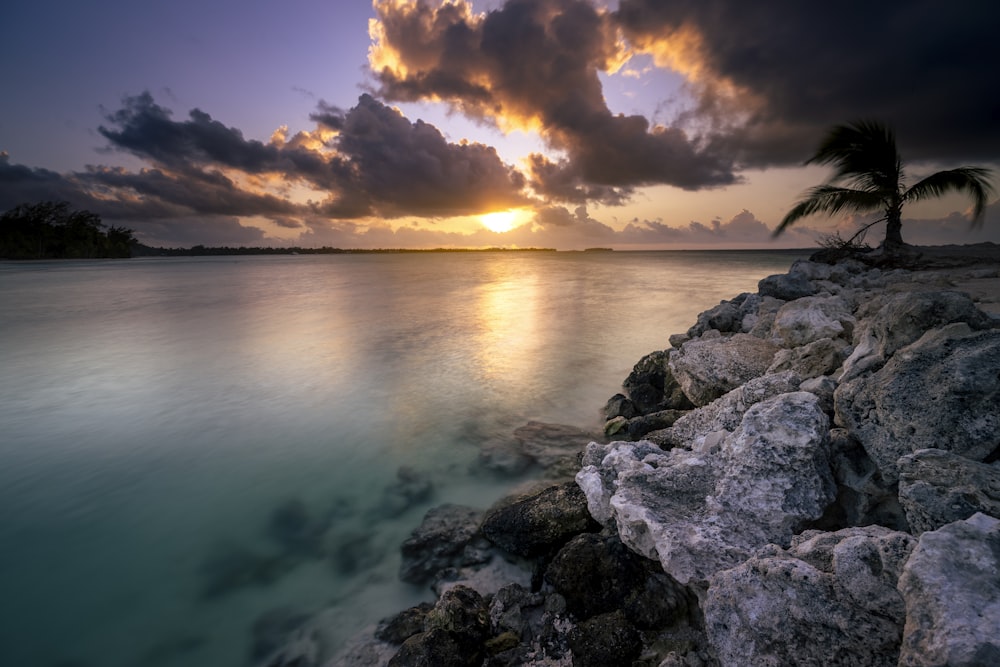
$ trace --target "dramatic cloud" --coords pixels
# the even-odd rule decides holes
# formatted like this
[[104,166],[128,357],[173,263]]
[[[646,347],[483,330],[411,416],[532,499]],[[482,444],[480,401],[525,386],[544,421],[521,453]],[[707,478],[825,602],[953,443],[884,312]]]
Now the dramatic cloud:
[[598,71],[614,71],[624,62],[625,54],[610,13],[584,0],[509,0],[501,9],[475,16],[465,0],[432,6],[423,0],[376,0],[376,18],[370,28],[374,42],[369,57],[380,96],[393,101],[442,100],[463,113],[503,127],[535,128],[552,148],[564,153],[567,159],[555,162],[541,156],[532,156],[534,189],[542,195],[567,202],[598,198],[606,203],[621,203],[637,185],[668,184],[691,190],[736,182],[730,160],[709,149],[700,138],[675,127],[652,126],[644,116],[612,115],[604,99]]
[[845,1],[821,7],[797,1],[747,2],[740,0],[621,0],[616,17],[632,47],[654,54],[658,63],[686,74],[698,101],[688,120],[718,129],[711,144],[749,166],[794,164],[809,156],[828,126],[860,118],[876,118],[894,125],[906,159],[942,162],[1000,161],[1000,88],[992,84],[996,77],[995,29],[1000,21],[1000,5],[964,0],[943,4],[934,0]]
[[64,200],[113,220],[141,226],[152,220],[226,219],[254,217],[270,219],[277,227],[296,228],[322,217],[339,220],[412,216],[428,218],[472,214],[525,205],[525,178],[512,167],[504,164],[492,147],[476,143],[449,143],[435,127],[421,121],[413,122],[366,94],[347,112],[321,102],[313,118],[319,127],[288,137],[283,127],[266,143],[245,138],[240,130],[226,126],[199,109],[192,110],[186,120],[173,120],[171,111],[157,104],[149,93],[126,99],[121,109],[107,115],[108,125],[98,128],[113,149],[129,153],[152,165],[138,171],[100,165],[69,175],[12,164],[6,154],[0,155],[0,206],[8,208],[27,201]]

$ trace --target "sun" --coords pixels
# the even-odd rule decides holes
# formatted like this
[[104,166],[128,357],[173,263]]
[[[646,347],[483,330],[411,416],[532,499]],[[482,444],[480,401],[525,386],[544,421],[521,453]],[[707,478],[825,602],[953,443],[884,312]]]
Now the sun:
[[515,226],[517,217],[517,212],[513,210],[505,210],[484,214],[479,216],[481,223],[488,229],[496,233],[501,233],[509,231]]

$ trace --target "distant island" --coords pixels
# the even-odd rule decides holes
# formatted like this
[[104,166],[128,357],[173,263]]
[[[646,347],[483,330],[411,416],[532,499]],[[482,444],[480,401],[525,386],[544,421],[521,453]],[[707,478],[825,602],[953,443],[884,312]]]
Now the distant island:
[[556,252],[551,248],[509,248],[499,247],[477,248],[444,248],[422,249],[389,248],[371,249],[345,249],[326,246],[317,248],[303,247],[231,247],[227,246],[213,247],[198,245],[188,248],[162,248],[136,244],[132,250],[132,257],[173,256],[217,256],[240,255],[307,255],[348,254],[393,254],[426,253],[541,252]]
[[477,248],[393,249],[345,249],[326,246],[317,248],[303,247],[241,247],[196,245],[189,248],[175,248],[153,247],[140,243],[134,236],[134,230],[115,226],[105,227],[99,215],[89,211],[71,209],[68,202],[41,202],[36,204],[23,204],[0,214],[0,260],[91,259],[145,257],[257,255],[358,254],[449,252],[555,252],[553,248],[507,248],[499,247]]

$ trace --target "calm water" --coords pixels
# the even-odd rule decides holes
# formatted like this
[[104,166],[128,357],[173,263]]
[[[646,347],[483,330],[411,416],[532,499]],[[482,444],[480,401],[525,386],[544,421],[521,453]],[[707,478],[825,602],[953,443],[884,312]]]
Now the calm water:
[[[398,546],[431,505],[454,501],[485,508],[513,484],[477,470],[478,443],[534,420],[599,428],[599,410],[643,354],[668,346],[667,337],[692,325],[696,313],[742,291],[753,291],[762,276],[786,270],[797,254],[749,252],[434,254],[142,259],[108,262],[0,263],[0,665],[97,667],[237,667],[250,663],[251,626],[262,614],[280,607],[299,614],[327,610],[330,648],[363,626],[429,595],[397,581]],[[272,515],[290,502],[316,526],[320,549],[292,552],[268,529]],[[391,493],[402,465],[433,485],[433,495],[406,507]]]

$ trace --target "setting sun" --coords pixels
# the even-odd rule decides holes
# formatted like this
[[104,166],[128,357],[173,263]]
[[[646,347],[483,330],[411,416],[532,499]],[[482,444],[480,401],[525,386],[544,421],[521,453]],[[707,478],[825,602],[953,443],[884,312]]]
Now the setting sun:
[[480,215],[480,222],[488,229],[497,233],[502,233],[510,230],[516,225],[517,212],[513,210],[507,210]]

